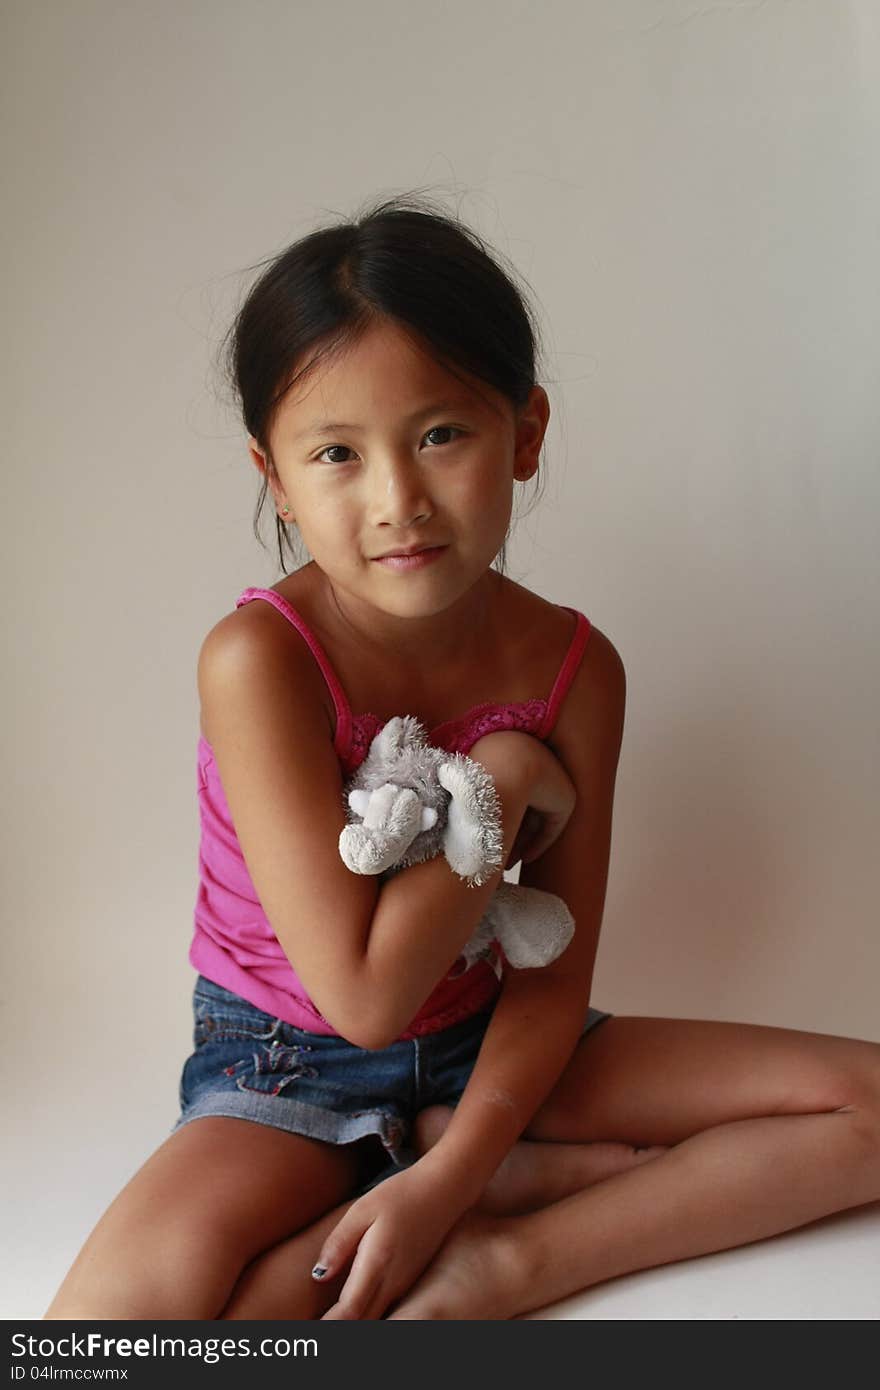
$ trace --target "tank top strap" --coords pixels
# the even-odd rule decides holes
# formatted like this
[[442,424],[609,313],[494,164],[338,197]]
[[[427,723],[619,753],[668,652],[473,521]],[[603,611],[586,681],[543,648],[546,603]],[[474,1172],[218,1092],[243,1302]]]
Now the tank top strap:
[[274,606],[300,633],[308,645],[323,675],[332,696],[336,712],[336,727],[334,741],[337,749],[350,747],[352,716],[346,695],[329,659],[319,641],[302,616],[285,598],[274,590],[255,587],[249,587],[242,592],[236,600],[236,608],[256,598],[262,598]]
[[555,725],[564,699],[580,663],[592,625],[583,613],[566,605],[558,605],[574,615],[577,621],[575,630],[553,686],[547,705],[546,713],[537,734],[540,739],[548,737]]

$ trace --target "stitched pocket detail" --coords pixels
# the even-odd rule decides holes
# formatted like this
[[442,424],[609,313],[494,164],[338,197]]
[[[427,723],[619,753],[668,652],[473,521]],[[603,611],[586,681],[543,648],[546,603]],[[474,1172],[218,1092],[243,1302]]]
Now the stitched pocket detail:
[[284,1027],[282,1020],[274,1019],[255,1010],[251,1012],[213,999],[196,995],[194,999],[194,1020],[193,1041],[196,1048],[210,1041],[238,1040],[260,1042],[270,1042],[278,1036]]
[[281,1095],[292,1082],[301,1077],[317,1078],[319,1073],[303,1055],[312,1051],[307,1045],[286,1045],[275,1039],[268,1045],[264,1045],[253,1053],[250,1059],[243,1059],[225,1069],[226,1075],[235,1077],[237,1087],[243,1091],[255,1091],[270,1095]]

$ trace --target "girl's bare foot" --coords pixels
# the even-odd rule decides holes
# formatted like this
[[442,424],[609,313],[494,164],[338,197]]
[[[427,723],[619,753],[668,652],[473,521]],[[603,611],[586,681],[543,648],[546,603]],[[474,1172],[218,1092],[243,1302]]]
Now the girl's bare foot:
[[[625,1143],[607,1142],[580,1144],[518,1140],[491,1179],[477,1205],[481,1211],[497,1215],[521,1214],[550,1204],[617,1173],[628,1170],[667,1151],[662,1145],[637,1150]],[[453,1108],[437,1104],[423,1110],[416,1116],[414,1146],[420,1156],[438,1141],[451,1120]]]
[[491,1215],[479,1208],[470,1208],[458,1221],[428,1267],[412,1287],[386,1316],[388,1320],[506,1320],[529,1307],[527,1276],[516,1235],[516,1221]]

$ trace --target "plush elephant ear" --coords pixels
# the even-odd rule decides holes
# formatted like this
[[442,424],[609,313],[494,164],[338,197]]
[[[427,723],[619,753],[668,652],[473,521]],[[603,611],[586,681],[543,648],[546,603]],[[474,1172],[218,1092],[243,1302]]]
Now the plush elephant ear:
[[390,774],[407,748],[423,748],[427,742],[427,731],[413,715],[393,716],[372,739],[367,756],[362,765],[363,772],[370,775],[381,774],[385,776]]
[[509,964],[516,969],[542,967],[557,959],[569,945],[575,930],[575,921],[564,900],[557,895],[524,885],[501,882],[489,902],[484,920],[488,922],[494,937],[500,945]]

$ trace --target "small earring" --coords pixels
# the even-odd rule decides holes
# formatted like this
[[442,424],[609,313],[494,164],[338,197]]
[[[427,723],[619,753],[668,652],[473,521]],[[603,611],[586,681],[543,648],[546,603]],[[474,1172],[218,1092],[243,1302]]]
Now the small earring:
[[282,507],[282,512],[285,516],[287,514],[289,510],[287,506]]

